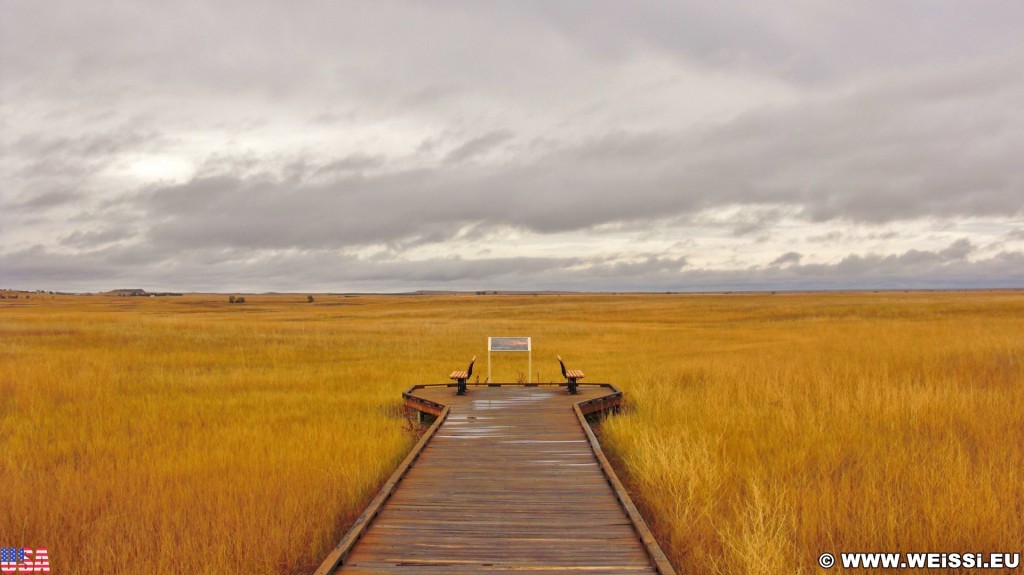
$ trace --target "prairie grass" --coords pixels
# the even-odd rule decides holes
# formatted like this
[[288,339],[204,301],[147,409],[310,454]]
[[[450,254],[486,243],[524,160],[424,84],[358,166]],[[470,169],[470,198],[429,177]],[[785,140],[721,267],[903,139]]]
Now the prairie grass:
[[[589,374],[587,381],[615,382],[627,392],[628,410],[601,425],[602,441],[681,573],[754,574],[812,573],[822,551],[1015,551],[1024,549],[1024,292],[648,296],[328,296],[247,296],[247,303],[233,306],[221,295],[172,298],[46,297],[0,301],[0,546],[48,547],[55,570],[68,573],[308,573],[355,518],[415,439],[400,411],[400,391],[414,383],[436,382],[477,354],[478,372],[486,374],[486,335],[533,335],[535,380],[558,381],[556,352]],[[526,372],[526,359],[518,354],[494,356],[494,379],[514,382]]]

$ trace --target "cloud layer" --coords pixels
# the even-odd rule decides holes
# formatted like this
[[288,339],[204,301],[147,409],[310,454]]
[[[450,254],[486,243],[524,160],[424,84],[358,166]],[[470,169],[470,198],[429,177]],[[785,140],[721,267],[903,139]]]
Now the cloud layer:
[[924,2],[868,2],[844,7],[754,2],[698,7],[669,2],[561,4],[555,3],[256,2],[131,4],[5,0],[0,12],[0,287],[101,290],[124,285],[183,290],[321,290],[502,289],[673,290],[916,287],[1020,287],[1024,233],[1024,50],[1024,8],[1004,1],[940,7]]

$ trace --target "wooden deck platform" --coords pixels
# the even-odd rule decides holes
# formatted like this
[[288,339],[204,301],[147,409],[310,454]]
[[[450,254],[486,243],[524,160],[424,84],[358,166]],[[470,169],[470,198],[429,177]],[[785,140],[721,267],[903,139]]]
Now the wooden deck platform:
[[467,395],[457,397],[453,386],[416,386],[404,395],[407,406],[439,417],[335,550],[327,558],[316,574],[540,574],[567,573],[609,574],[674,573],[604,457],[583,415],[618,405],[621,395],[612,385],[580,384],[579,395],[569,396],[564,386],[491,385],[471,385]]

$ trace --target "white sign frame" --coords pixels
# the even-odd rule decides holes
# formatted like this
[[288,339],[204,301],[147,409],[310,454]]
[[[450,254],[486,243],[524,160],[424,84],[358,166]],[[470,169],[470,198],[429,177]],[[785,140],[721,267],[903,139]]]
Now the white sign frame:
[[[492,383],[491,378],[491,352],[528,352],[528,362],[527,383],[532,383],[532,337],[526,336],[507,336],[505,337],[488,337],[488,383]],[[517,345],[508,345],[509,340],[525,340],[526,344],[526,349],[509,349],[509,347],[520,347]],[[498,348],[494,348],[496,343]]]

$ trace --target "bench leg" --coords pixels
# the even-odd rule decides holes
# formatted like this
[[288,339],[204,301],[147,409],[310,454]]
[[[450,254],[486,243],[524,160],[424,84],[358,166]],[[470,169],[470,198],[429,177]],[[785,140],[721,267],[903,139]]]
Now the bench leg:
[[568,393],[573,395],[577,394],[577,378],[568,378]]
[[457,391],[456,395],[462,395],[466,394],[467,390],[467,379],[459,379],[458,382]]

